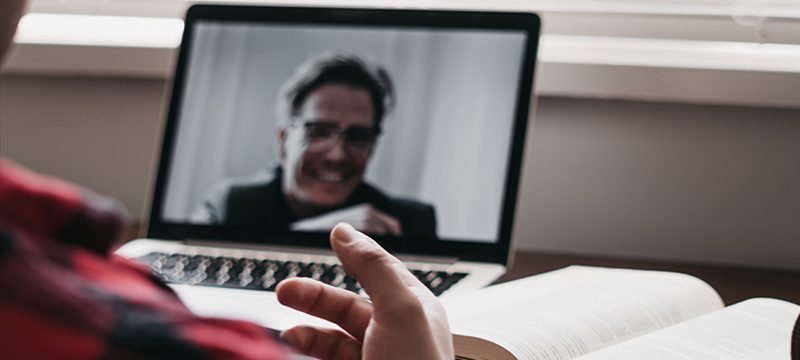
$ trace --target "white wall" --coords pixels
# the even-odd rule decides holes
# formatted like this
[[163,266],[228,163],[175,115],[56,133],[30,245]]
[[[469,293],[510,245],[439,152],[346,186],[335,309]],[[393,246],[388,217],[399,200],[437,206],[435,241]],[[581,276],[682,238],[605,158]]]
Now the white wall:
[[528,154],[523,184],[521,211],[525,220],[518,225],[520,248],[561,252],[781,267],[800,269],[800,110],[553,98],[541,98]]
[[[526,159],[517,246],[521,249],[789,268],[800,270],[800,114],[800,109],[786,109],[657,103],[544,97],[539,99],[537,117]],[[118,198],[136,214],[142,212],[164,81],[146,80],[6,76],[0,78],[0,153],[39,171],[61,176]]]
[[151,166],[151,158],[155,147],[162,96],[165,85],[164,81],[148,80],[48,77],[31,77],[1,76],[0,81],[0,155],[11,158],[37,171],[55,175],[86,186],[100,193],[110,195],[120,200],[137,218],[141,217]]

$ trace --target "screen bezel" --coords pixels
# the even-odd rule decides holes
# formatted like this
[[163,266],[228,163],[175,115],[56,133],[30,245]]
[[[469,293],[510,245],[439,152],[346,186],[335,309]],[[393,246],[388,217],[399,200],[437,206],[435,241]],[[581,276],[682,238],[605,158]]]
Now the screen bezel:
[[527,36],[523,51],[523,57],[514,112],[514,118],[497,242],[491,243],[413,238],[373,237],[388,250],[397,253],[433,256],[456,257],[462,260],[508,264],[520,180],[525,138],[527,130],[540,28],[540,18],[532,13],[420,10],[329,8],[256,6],[216,5],[194,5],[188,10],[173,83],[166,123],[147,229],[147,238],[179,240],[206,240],[330,249],[328,235],[324,233],[281,232],[269,231],[255,226],[248,228],[217,225],[202,225],[180,224],[164,221],[162,212],[168,175],[175,149],[177,124],[180,114],[186,76],[185,72],[195,23],[202,20],[283,24],[384,26],[391,27],[463,29],[476,30],[523,30]]

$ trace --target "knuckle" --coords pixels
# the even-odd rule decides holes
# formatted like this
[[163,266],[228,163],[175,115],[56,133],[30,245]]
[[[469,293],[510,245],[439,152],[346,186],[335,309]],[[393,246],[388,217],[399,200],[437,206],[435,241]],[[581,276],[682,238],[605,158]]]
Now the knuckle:
[[309,313],[316,314],[319,310],[319,309],[324,303],[323,299],[325,295],[325,290],[324,286],[318,286],[316,292],[313,297],[309,296],[308,301],[311,303],[306,305]]
[[339,309],[333,317],[333,322],[337,324],[341,324],[343,322],[348,319],[355,305],[355,299],[351,299],[346,303]]
[[337,353],[339,352],[340,348],[340,342],[334,342],[327,350],[327,359],[336,359]]

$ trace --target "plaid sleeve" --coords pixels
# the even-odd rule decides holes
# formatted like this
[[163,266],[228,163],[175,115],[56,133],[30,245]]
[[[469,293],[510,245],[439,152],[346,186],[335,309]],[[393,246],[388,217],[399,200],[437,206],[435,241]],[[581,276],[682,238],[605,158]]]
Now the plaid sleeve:
[[50,238],[84,247],[101,254],[107,253],[114,244],[124,236],[129,222],[129,216],[126,210],[114,200],[94,193],[63,180],[38,174],[23,167],[7,159],[0,158],[0,224],[21,229]]
[[173,292],[142,266],[115,255],[106,257],[83,248],[59,242],[31,238],[39,235],[0,228],[0,298],[0,353],[3,359],[195,359],[200,360],[233,359],[253,359],[276,360],[287,358],[288,350],[274,339],[272,332],[255,324],[242,321],[198,317],[190,312]]
[[124,210],[112,200],[97,195],[64,181],[34,173],[8,160],[0,159],[0,290],[0,358],[5,359],[209,359],[254,359],[275,360],[287,358],[287,350],[275,340],[271,331],[248,322],[198,317],[190,312],[172,290],[142,266],[107,252],[124,230],[127,220]]

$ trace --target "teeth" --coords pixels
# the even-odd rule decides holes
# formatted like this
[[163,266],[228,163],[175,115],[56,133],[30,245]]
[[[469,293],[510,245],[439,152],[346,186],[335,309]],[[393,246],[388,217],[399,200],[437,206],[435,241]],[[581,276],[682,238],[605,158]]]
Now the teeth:
[[343,179],[343,177],[341,173],[337,172],[322,172],[318,173],[318,178],[324,181],[335,182],[344,180]]

